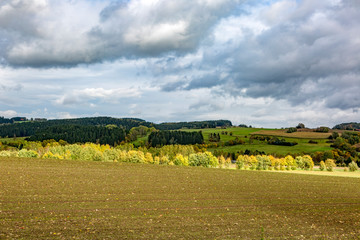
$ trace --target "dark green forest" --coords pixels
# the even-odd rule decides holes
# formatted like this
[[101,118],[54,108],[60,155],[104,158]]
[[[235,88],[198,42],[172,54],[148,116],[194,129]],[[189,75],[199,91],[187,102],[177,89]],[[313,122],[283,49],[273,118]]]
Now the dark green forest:
[[[75,125],[82,126],[101,126],[114,125],[118,127],[121,127],[127,131],[135,127],[144,126],[149,128],[153,127],[159,130],[175,130],[185,128],[191,129],[202,128],[214,128],[219,127],[232,126],[231,122],[227,120],[207,121],[188,122],[166,123],[156,124],[137,118],[123,118],[101,117],[76,118],[74,119],[65,119],[38,121],[25,121],[17,123],[12,119],[2,118],[0,120],[0,137],[28,137],[39,133],[43,134],[48,128],[56,126],[68,126],[70,127]],[[66,129],[69,127],[63,127]]]
[[204,121],[184,122],[173,122],[157,124],[154,125],[155,128],[161,130],[176,130],[185,128],[190,129],[202,129],[207,128],[226,127],[231,127],[232,125],[231,121],[227,120],[214,120],[210,121]]
[[148,138],[148,142],[149,146],[153,147],[157,147],[167,145],[178,144],[183,145],[196,144],[200,144],[204,143],[204,139],[201,131],[197,132],[172,131],[165,130],[163,131],[156,131],[151,133]]
[[38,133],[42,133],[51,127],[58,126],[67,126],[69,127],[64,127],[65,129],[74,125],[83,126],[101,126],[114,125],[118,127],[121,127],[128,131],[133,127],[137,127],[141,125],[151,127],[153,123],[147,122],[144,120],[133,118],[122,118],[100,117],[93,117],[89,118],[65,119],[56,120],[40,121],[28,121],[19,123],[5,124],[0,125],[0,137],[27,137],[32,136]]
[[83,143],[90,142],[102,144],[117,145],[124,141],[126,136],[126,132],[123,128],[108,126],[109,127],[99,126],[92,126],[70,125],[56,125],[58,126],[53,126],[43,129],[35,134],[26,139],[29,141],[42,141],[50,139],[53,139],[57,141],[63,140],[69,143]]

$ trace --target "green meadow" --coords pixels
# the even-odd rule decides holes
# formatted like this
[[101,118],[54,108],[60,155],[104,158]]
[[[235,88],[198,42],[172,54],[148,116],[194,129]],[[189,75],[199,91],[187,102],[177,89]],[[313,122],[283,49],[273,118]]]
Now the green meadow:
[[[253,151],[257,150],[265,152],[267,154],[279,155],[294,154],[308,154],[320,151],[326,151],[331,150],[330,143],[326,143],[328,134],[309,132],[305,132],[291,133],[285,133],[286,130],[256,128],[246,128],[230,127],[232,128],[220,129],[214,129],[182,130],[185,131],[202,131],[204,137],[205,143],[210,144],[209,137],[211,133],[220,134],[220,141],[217,148],[208,148],[209,151],[221,150],[227,152],[233,153],[240,151],[244,151],[248,150]],[[289,142],[297,142],[298,144],[294,146],[286,146],[270,145],[263,141],[255,140],[250,140],[251,135],[274,136],[284,139]],[[222,146],[225,142],[236,139],[237,137],[245,142],[242,144],[231,146]],[[309,143],[310,140],[316,141],[318,144]]]

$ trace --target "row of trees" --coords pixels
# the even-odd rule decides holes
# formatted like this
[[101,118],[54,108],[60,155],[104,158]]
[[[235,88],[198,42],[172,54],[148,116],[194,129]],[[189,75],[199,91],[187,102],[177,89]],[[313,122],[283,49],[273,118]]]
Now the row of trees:
[[14,122],[13,119],[3,118],[5,117],[0,117],[0,124],[10,124]]
[[[0,156],[45,158],[99,161],[124,162],[160,164],[171,165],[197,166],[212,167],[229,167],[231,163],[231,159],[236,159],[237,168],[241,169],[262,170],[293,170],[297,169],[312,170],[314,166],[314,159],[309,155],[298,156],[294,157],[290,155],[283,157],[277,157],[254,152],[254,155],[245,155],[239,154],[227,156],[216,152],[213,154],[201,148],[191,145],[167,145],[160,148],[141,148],[135,149],[132,144],[122,144],[112,148],[109,144],[96,144],[92,143],[80,144],[69,144],[64,141],[46,140],[42,142],[27,142],[21,150],[16,149],[0,151]],[[326,161],[320,161],[320,170],[325,170],[332,171],[336,165],[333,159],[327,158]],[[351,161],[346,165],[350,171],[355,171],[359,168],[355,161]],[[329,153],[326,157],[330,157]]]
[[47,130],[52,127],[62,127],[67,128],[74,125],[81,126],[99,126],[104,127],[108,125],[112,125],[123,128],[128,131],[134,127],[139,127],[140,125],[149,127],[153,127],[153,124],[140,119],[132,118],[124,118],[98,117],[91,118],[81,118],[71,119],[51,120],[40,122],[32,121],[19,124],[16,123],[12,124],[0,125],[0,137],[27,137],[32,136],[39,133],[43,133]]
[[220,142],[220,134],[218,133],[210,133],[209,137],[209,141],[212,142]]
[[264,155],[248,156],[250,155],[241,155],[236,159],[237,168],[240,169],[263,170],[295,170],[298,168],[305,170],[312,170],[314,166],[314,163],[309,155],[299,156],[294,159],[293,157],[289,155],[284,158],[276,158],[272,156]]
[[[15,157],[38,158],[63,159],[96,161],[115,162],[146,163],[151,164],[174,165],[192,166],[217,167],[219,163],[217,158],[209,152],[195,152],[191,146],[166,146],[166,149],[157,153],[152,153],[149,151],[142,149],[145,151],[132,149],[123,149],[120,147],[113,148],[108,145],[103,145],[91,143],[81,144],[69,144],[63,146],[56,142],[50,142],[45,148],[40,144],[33,146],[35,149],[25,149],[14,151],[0,151],[0,156]],[[173,156],[165,151],[170,149],[169,153],[173,153]]]
[[154,126],[155,128],[161,130],[176,130],[185,128],[190,129],[202,129],[206,128],[227,127],[231,127],[232,125],[231,121],[227,120],[213,120],[209,121],[204,121],[184,122],[175,122],[156,124]]
[[250,138],[250,142],[252,142],[252,140],[264,141],[271,145],[291,146],[294,146],[298,144],[297,142],[288,142],[284,139],[279,139],[278,137],[272,136],[254,135],[253,134]]

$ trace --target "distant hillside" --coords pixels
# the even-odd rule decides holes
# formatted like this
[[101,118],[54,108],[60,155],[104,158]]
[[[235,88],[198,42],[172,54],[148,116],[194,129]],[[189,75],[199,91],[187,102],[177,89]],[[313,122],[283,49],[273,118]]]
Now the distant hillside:
[[157,124],[155,126],[156,129],[163,130],[176,130],[185,128],[190,129],[202,129],[207,128],[226,127],[231,127],[232,125],[231,121],[227,120],[213,120],[209,121],[203,121],[183,122],[173,122]]
[[337,125],[332,128],[334,129],[345,130],[349,130],[360,129],[360,123],[352,122],[350,123],[342,123]]

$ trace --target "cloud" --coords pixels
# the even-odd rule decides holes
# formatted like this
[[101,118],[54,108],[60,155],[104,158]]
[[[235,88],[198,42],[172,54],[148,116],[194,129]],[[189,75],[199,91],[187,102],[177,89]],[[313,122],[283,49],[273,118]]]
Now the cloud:
[[20,84],[12,85],[8,85],[0,84],[0,90],[5,91],[19,91],[24,87]]
[[312,126],[336,123],[340,121],[355,121],[359,118],[360,100],[358,96],[360,91],[360,2],[356,0],[273,0],[269,1],[219,0],[170,1],[165,0],[4,0],[0,2],[0,100],[3,109],[11,109],[21,115],[31,116],[33,109],[49,109],[49,113],[38,112],[45,117],[108,115],[122,117],[132,115],[154,121],[202,120],[220,118],[228,118],[236,123],[260,126],[291,126],[301,122]]
[[7,118],[10,118],[18,116],[18,113],[16,111],[12,110],[8,110],[6,111],[0,111],[0,116]]
[[[4,62],[12,66],[33,67],[71,67],[80,64],[86,64],[124,58],[149,57],[158,57],[170,52],[175,52],[179,54],[195,51],[201,42],[209,33],[218,20],[230,13],[239,0],[195,0],[190,3],[185,0],[174,1],[160,0],[143,0],[121,1],[117,3],[108,3],[111,1],[88,1],[84,0],[64,1],[36,0],[8,0],[0,6],[0,19],[6,20],[0,26],[0,37],[6,40],[1,43],[2,49],[1,56]],[[61,12],[62,18],[57,16]],[[22,21],[25,24],[17,24]]]
[[[188,69],[179,65],[170,67],[162,72],[165,77],[171,75],[174,67],[179,74],[179,78],[192,80],[185,82],[163,84],[168,92],[174,85],[174,91],[216,87],[216,93],[255,98],[268,97],[279,100],[285,99],[295,106],[303,104],[309,104],[315,101],[325,101],[325,107],[342,109],[355,108],[360,108],[360,104],[357,92],[360,81],[360,43],[358,35],[360,31],[360,7],[356,1],[305,1],[285,0],[272,2],[269,6],[259,3],[248,7],[247,14],[237,15],[232,15],[221,20],[212,33],[213,41],[209,45],[203,44],[193,59],[191,65],[194,69],[190,74]],[[220,85],[222,91],[217,90]],[[197,57],[200,52],[202,57]],[[346,81],[350,77],[352,81]]]
[[138,89],[127,89],[123,88],[113,89],[108,89],[108,90],[101,88],[87,88],[82,90],[75,90],[68,94],[66,94],[55,101],[56,104],[65,105],[88,104],[92,107],[96,105],[93,103],[88,103],[91,101],[100,101],[110,103],[115,103],[121,99],[128,98],[140,97],[141,93]]

